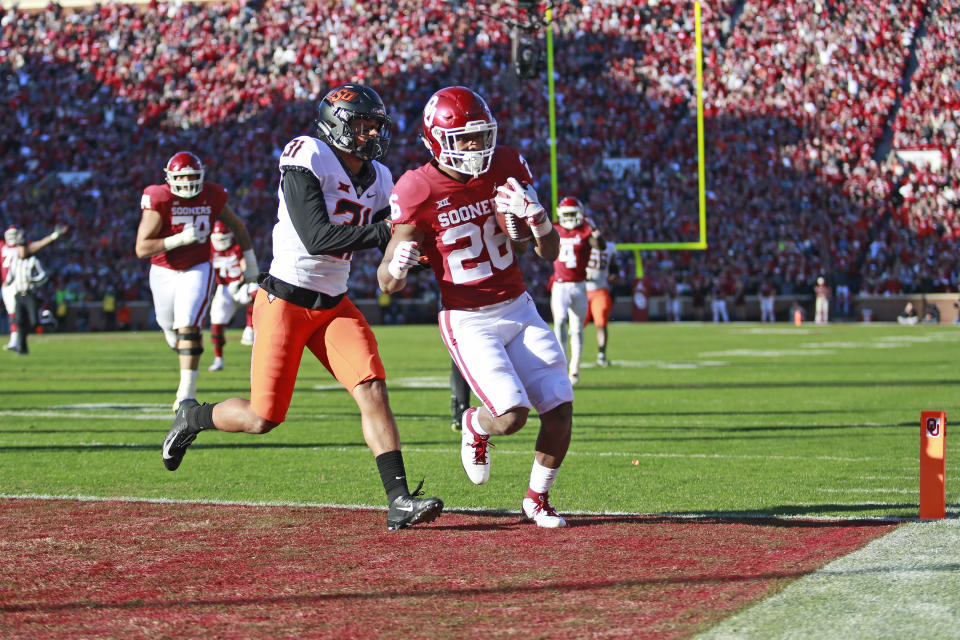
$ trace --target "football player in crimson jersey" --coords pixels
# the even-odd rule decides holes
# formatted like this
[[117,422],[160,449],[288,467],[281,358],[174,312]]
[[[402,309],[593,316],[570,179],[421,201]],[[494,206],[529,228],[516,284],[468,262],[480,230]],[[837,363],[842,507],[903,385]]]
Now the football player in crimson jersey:
[[531,405],[538,410],[541,422],[529,487],[521,506],[526,517],[545,527],[565,526],[565,521],[552,508],[547,498],[570,442],[573,392],[562,350],[525,288],[512,241],[496,224],[496,210],[524,218],[532,228],[535,253],[550,262],[558,256],[559,237],[537,197],[529,167],[516,148],[496,145],[497,124],[484,100],[467,87],[449,87],[436,92],[427,103],[422,116],[422,138],[434,158],[428,163],[402,175],[390,196],[393,234],[377,273],[381,289],[389,294],[403,288],[408,270],[418,264],[420,252],[425,255],[439,285],[443,309],[439,314],[440,333],[453,359],[484,406],[463,412],[461,462],[472,483],[484,484],[489,477],[489,436],[513,434],[525,425]]
[[397,424],[389,404],[384,369],[373,332],[362,314],[345,294],[353,251],[386,246],[389,239],[388,204],[393,181],[389,168],[378,161],[388,150],[392,125],[380,96],[371,88],[357,84],[348,84],[332,89],[319,103],[316,137],[302,135],[288,142],[279,159],[280,180],[278,217],[272,233],[273,259],[268,273],[263,274],[254,304],[254,325],[258,328],[251,361],[251,399],[233,398],[217,403],[182,407],[163,444],[163,460],[167,470],[177,469],[188,445],[205,429],[263,434],[285,421],[304,350],[308,348],[325,368],[344,386],[358,404],[362,434],[375,459],[389,504],[387,519],[388,530],[432,521],[442,512],[443,502],[437,498],[421,498],[419,485],[412,494],[408,489]]
[[[554,225],[560,237],[559,255],[553,264],[554,270],[551,291],[551,308],[554,324],[554,331],[568,359],[570,382],[575,385],[578,381],[583,342],[583,327],[587,317],[588,303],[585,279],[591,250],[605,248],[605,243],[599,231],[586,222],[584,208],[581,202],[573,197],[565,197],[557,204],[557,221]],[[568,330],[570,347],[569,355],[567,351]]]
[[13,224],[4,232],[4,240],[0,248],[0,287],[3,303],[9,315],[10,329],[10,340],[3,348],[7,350],[17,351],[18,327],[15,314],[15,299],[16,293],[13,286],[6,284],[10,267],[14,257],[27,258],[53,242],[66,233],[68,228],[63,225],[56,225],[54,231],[39,240],[27,243],[25,237],[25,231]]
[[[239,307],[249,308],[258,286],[255,282],[244,282],[243,271],[242,251],[233,234],[221,220],[214,223],[211,235],[211,258],[217,286],[210,308],[211,341],[214,346],[215,360],[208,370],[216,371],[224,369],[223,349],[226,342],[225,329]],[[245,332],[252,329],[251,316],[248,312]]]
[[194,153],[182,151],[172,156],[165,166],[166,184],[149,186],[144,189],[141,200],[142,217],[137,232],[135,249],[138,257],[151,259],[149,279],[157,321],[170,347],[178,352],[180,380],[173,409],[177,410],[183,400],[195,398],[200,356],[203,352],[201,324],[207,313],[215,282],[211,264],[209,235],[215,221],[220,220],[235,234],[243,254],[243,279],[248,282],[256,280],[259,270],[248,231],[229,205],[227,192],[221,185],[205,180],[205,168]]

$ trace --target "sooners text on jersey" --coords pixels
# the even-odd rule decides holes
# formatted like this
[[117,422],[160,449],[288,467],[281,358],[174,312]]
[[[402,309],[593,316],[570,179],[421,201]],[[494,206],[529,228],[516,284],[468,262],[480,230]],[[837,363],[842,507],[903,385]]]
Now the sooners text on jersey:
[[585,280],[591,251],[589,239],[594,230],[585,222],[573,229],[567,229],[554,222],[554,228],[558,231],[560,238],[560,244],[558,258],[553,262],[555,282],[581,282]]
[[497,146],[490,170],[462,184],[440,171],[431,163],[407,172],[398,180],[391,197],[391,219],[394,224],[411,224],[426,235],[420,252],[426,255],[438,281],[443,305],[445,309],[466,309],[483,307],[517,297],[526,290],[509,238],[496,225],[494,200],[497,186],[506,183],[508,177],[514,177],[522,183],[531,184],[533,179],[527,164],[518,151],[510,147]]
[[168,185],[151,185],[144,189],[141,201],[141,210],[151,209],[156,211],[161,215],[162,225],[159,236],[165,237],[181,232],[189,223],[194,226],[201,241],[160,253],[150,258],[151,263],[174,270],[185,270],[196,265],[210,260],[211,249],[209,239],[213,224],[228,200],[227,192],[221,185],[206,181],[200,194],[190,199],[184,199],[173,195]]

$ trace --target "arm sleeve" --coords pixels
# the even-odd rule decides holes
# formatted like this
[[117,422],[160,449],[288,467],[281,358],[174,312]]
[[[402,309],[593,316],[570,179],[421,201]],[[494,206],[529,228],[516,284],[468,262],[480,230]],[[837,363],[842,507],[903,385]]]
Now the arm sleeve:
[[317,178],[308,171],[297,167],[286,167],[282,176],[282,193],[293,225],[308,252],[313,255],[334,254],[376,247],[384,248],[389,241],[390,233],[389,224],[382,222],[361,226],[331,224],[325,204],[323,189]]
[[391,224],[389,220],[390,214],[390,207],[386,207],[376,212],[373,216],[372,223],[386,228],[387,232],[388,233],[384,234],[378,247],[381,252],[385,252],[386,247],[390,240],[391,236]]

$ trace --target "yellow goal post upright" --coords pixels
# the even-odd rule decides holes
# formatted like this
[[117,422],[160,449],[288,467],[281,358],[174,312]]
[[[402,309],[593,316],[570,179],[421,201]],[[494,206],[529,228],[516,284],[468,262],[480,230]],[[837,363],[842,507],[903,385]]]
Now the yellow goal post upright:
[[[696,109],[698,189],[699,239],[691,242],[635,243],[617,243],[617,250],[630,250],[634,252],[637,278],[643,278],[642,250],[705,250],[707,246],[706,223],[706,207],[703,106],[703,62],[701,13],[700,0],[694,0],[695,32]],[[551,9],[549,4],[545,12],[546,36],[550,148],[551,195],[553,204],[557,202],[558,194],[558,178],[556,146],[556,124],[554,84],[553,45],[551,22]]]

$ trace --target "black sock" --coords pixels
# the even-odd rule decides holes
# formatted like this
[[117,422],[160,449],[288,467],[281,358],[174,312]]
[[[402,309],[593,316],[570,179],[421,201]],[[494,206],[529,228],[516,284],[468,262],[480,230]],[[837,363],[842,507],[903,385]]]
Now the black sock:
[[404,465],[401,452],[398,450],[394,450],[382,454],[376,457],[376,462],[381,478],[382,483],[386,492],[388,499],[388,503],[392,503],[396,497],[409,495],[409,490],[407,485]]
[[213,409],[216,403],[204,403],[187,412],[187,421],[189,426],[192,431],[197,432],[204,430],[209,430],[216,429],[212,417]]

